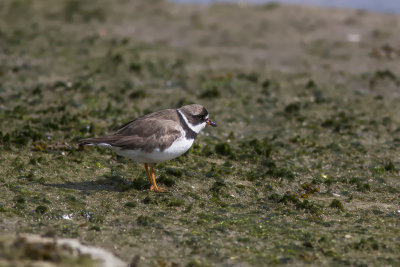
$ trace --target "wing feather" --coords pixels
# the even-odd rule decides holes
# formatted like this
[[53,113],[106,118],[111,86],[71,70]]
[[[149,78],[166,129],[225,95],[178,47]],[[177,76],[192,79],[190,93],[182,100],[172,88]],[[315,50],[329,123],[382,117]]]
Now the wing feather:
[[177,139],[182,135],[181,131],[178,124],[176,122],[172,121],[146,120],[146,122],[142,121],[137,121],[131,126],[123,132],[117,132],[116,135],[121,137],[111,145],[119,147],[123,149],[141,149],[149,152],[154,150],[158,148],[162,151],[168,147]]
[[79,145],[96,144],[109,144],[116,147],[120,147],[122,149],[140,149],[149,152],[157,148],[161,151],[165,150],[168,147],[177,139],[182,135],[182,128],[179,124],[179,118],[176,110],[170,109],[149,114],[133,120],[125,124],[118,128],[115,134],[103,137],[82,139]]

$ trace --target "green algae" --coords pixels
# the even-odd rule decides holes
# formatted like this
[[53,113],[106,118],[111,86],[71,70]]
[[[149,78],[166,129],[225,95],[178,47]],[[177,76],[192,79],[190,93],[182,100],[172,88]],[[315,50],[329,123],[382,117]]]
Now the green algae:
[[334,208],[342,211],[344,210],[343,204],[341,203],[342,202],[336,199],[334,199],[334,201],[333,199],[329,205],[330,208]]
[[[107,5],[102,1],[60,1],[45,5],[40,2],[7,0],[0,3],[0,19],[7,28],[0,27],[3,60],[0,65],[0,184],[3,194],[0,204],[2,231],[44,234],[51,230],[55,236],[73,238],[114,251],[127,262],[156,266],[167,266],[274,265],[315,266],[400,264],[397,253],[399,245],[398,194],[399,139],[398,98],[399,68],[383,52],[388,51],[374,35],[384,33],[385,42],[393,48],[398,36],[384,24],[399,20],[396,16],[365,14],[350,11],[319,9],[318,14],[307,8],[270,4],[259,7],[220,4],[208,7],[182,6],[161,1],[151,3],[127,2]],[[194,102],[204,104],[219,127],[205,129],[188,153],[172,161],[156,165],[157,182],[168,191],[159,195],[148,191],[150,185],[143,167],[102,148],[78,148],[77,144],[80,138],[109,134],[121,124],[143,114],[165,108],[177,107]],[[331,29],[342,26],[345,33],[354,30],[351,25],[364,29],[375,29],[367,43],[360,45],[342,41],[344,37]],[[18,17],[32,17],[31,28]],[[236,18],[249,17],[245,25]],[[132,33],[132,25],[147,25],[139,27]],[[389,57],[399,57],[395,51]]]

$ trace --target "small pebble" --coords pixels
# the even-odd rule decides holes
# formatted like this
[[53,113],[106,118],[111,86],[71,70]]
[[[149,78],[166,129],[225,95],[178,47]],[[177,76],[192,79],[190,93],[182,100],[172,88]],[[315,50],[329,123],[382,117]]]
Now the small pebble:
[[64,214],[62,217],[63,219],[68,220],[72,220],[72,216],[71,215],[73,214]]

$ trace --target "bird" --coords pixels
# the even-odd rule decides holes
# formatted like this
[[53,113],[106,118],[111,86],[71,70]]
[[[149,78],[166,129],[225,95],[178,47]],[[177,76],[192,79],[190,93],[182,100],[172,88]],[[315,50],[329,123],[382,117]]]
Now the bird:
[[80,140],[79,146],[94,145],[108,147],[118,155],[128,158],[135,162],[144,164],[145,171],[151,184],[150,191],[157,192],[163,192],[166,190],[157,186],[155,178],[154,169],[156,163],[164,162],[176,158],[188,151],[199,133],[208,125],[214,127],[218,126],[215,122],[209,119],[209,114],[204,106],[197,104],[189,104],[176,109],[165,109],[136,118],[124,124],[116,129],[115,133],[102,137],[87,138]]

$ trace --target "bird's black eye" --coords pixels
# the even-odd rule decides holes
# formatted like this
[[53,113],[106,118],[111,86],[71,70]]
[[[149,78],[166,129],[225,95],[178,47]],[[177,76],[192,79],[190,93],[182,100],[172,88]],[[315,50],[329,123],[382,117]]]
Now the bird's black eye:
[[195,116],[201,120],[204,120],[205,119],[205,115],[202,115],[200,114]]

